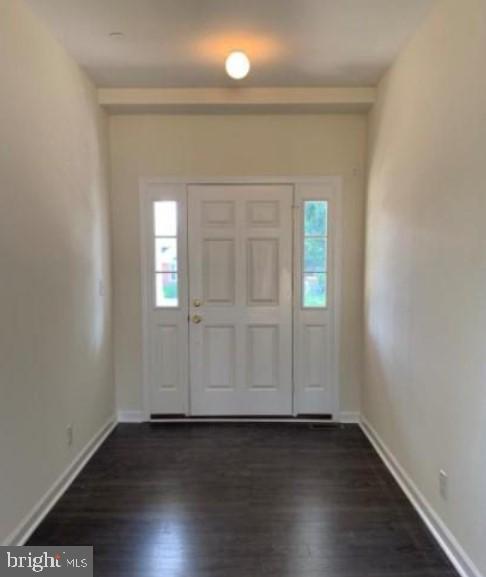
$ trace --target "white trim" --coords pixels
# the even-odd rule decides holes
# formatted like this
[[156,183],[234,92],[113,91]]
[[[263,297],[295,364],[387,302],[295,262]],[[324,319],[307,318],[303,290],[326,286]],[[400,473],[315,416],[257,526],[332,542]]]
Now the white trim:
[[118,423],[140,423],[145,421],[144,411],[139,410],[118,410]]
[[114,415],[99,430],[71,462],[47,491],[22,520],[14,531],[6,538],[2,544],[12,546],[23,545],[28,539],[61,497],[86,464],[116,426],[117,422]]
[[340,420],[339,418],[340,423],[349,424],[360,424],[361,422],[361,416],[359,411],[341,411],[340,414]]
[[[150,407],[149,372],[149,350],[150,346],[149,327],[149,311],[152,307],[149,296],[152,292],[148,288],[154,279],[149,274],[149,268],[148,264],[149,256],[149,242],[147,237],[149,233],[147,225],[147,209],[149,202],[149,181],[145,182],[142,178],[139,181],[139,224],[141,285],[142,313],[142,420],[146,421],[150,419]],[[118,413],[120,422],[134,422],[129,420],[128,414],[133,411],[120,411]],[[125,421],[124,415],[127,415],[127,420]],[[152,235],[150,239],[152,242]]]
[[344,227],[343,218],[343,197],[344,181],[342,177],[336,178],[336,188],[334,196],[335,224],[334,229],[333,268],[334,282],[333,309],[334,307],[333,318],[334,323],[333,330],[334,335],[333,352],[334,356],[333,363],[333,379],[336,413],[336,417],[341,414],[341,385],[340,381],[341,369],[341,346],[342,308],[343,264],[343,231]]
[[[146,255],[147,233],[145,220],[147,191],[151,185],[184,185],[186,188],[191,185],[232,184],[286,184],[294,186],[301,184],[332,184],[334,191],[335,215],[336,225],[334,255],[334,324],[333,328],[334,336],[333,349],[334,353],[333,374],[334,402],[334,421],[338,422],[341,389],[340,382],[341,365],[340,344],[342,301],[342,243],[343,219],[342,206],[343,177],[338,175],[308,177],[297,176],[229,177],[139,177],[139,219],[142,307],[142,385],[143,420],[150,421],[150,393],[148,383],[148,350],[149,342],[147,316],[147,285],[150,281],[147,274]],[[188,392],[190,387],[188,382]]]
[[108,112],[115,113],[151,112],[180,113],[216,113],[221,112],[232,113],[251,112],[286,113],[359,112],[367,112],[375,102],[376,92],[375,87],[250,87],[235,89],[230,87],[180,88],[98,88],[98,101]]
[[291,185],[300,184],[311,184],[330,183],[339,184],[342,180],[342,175],[333,175],[308,177],[300,176],[266,176],[260,177],[256,176],[241,176],[219,177],[197,176],[189,177],[139,177],[139,188],[141,190],[148,185],[155,184],[171,184],[198,185],[227,184],[252,184],[256,185],[263,184],[287,184]]
[[[140,248],[139,252],[141,277],[140,278],[141,301],[142,307],[142,388],[142,412],[145,420],[150,419],[150,399],[148,383],[149,375],[149,346],[150,342],[148,328],[147,312],[149,308],[149,303],[147,287],[150,280],[148,275],[147,256],[147,230],[146,215],[147,193],[149,181],[144,179],[139,179],[139,230]],[[124,412],[119,410],[119,415]]]
[[444,522],[430,504],[370,423],[363,415],[361,421],[361,428],[376,451],[434,537],[459,574],[463,577],[484,577],[452,533],[447,527]]

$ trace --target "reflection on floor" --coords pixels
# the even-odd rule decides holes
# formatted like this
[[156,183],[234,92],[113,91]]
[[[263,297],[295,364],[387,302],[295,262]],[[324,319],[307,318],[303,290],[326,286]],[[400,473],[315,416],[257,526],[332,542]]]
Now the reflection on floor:
[[95,576],[104,577],[452,577],[456,574],[358,427],[354,425],[338,427],[289,424],[130,424],[118,426],[31,538],[29,545],[95,545]]

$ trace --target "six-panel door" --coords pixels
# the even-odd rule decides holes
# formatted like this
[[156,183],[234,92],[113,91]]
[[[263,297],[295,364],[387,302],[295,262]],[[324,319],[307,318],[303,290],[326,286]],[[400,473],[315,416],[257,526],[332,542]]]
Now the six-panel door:
[[292,256],[291,211],[293,188],[288,185],[197,185],[188,187],[190,284],[189,293],[190,323],[189,330],[191,411],[193,415],[292,415]]

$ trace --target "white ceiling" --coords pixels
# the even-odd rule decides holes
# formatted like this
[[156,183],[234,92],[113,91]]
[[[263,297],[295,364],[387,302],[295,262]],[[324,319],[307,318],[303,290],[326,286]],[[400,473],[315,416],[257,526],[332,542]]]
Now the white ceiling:
[[[246,86],[293,86],[374,85],[396,56],[400,48],[418,26],[434,0],[27,0],[33,11],[44,19],[53,32],[100,87],[192,87],[227,86],[234,83],[225,76],[223,63],[226,55],[232,49],[245,49],[253,62],[249,77],[240,83]],[[124,37],[110,37],[110,32],[124,32]]]

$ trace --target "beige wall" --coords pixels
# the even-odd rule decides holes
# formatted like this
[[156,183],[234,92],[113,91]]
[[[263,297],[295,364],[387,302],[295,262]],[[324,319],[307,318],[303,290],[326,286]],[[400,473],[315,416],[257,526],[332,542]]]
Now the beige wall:
[[[110,329],[110,288],[105,130],[106,119],[97,106],[95,91],[85,76],[20,0],[0,0],[0,416],[0,543],[6,541],[24,517],[51,486],[80,450],[107,421],[114,409]],[[66,429],[69,423],[74,425],[74,445],[68,448]],[[98,284],[101,279],[105,284],[105,297],[99,297]]]
[[168,176],[295,176],[340,175],[344,177],[343,205],[344,219],[344,262],[342,328],[341,409],[349,411],[358,410],[361,372],[362,308],[362,267],[364,212],[364,190],[363,173],[365,158],[367,120],[364,115],[311,115],[291,116],[275,115],[195,116],[131,115],[110,117],[110,139],[112,170],[112,205],[114,273],[115,370],[119,408],[123,410],[141,410],[141,308],[139,222],[139,177]]
[[[432,506],[485,575],[486,573],[486,297],[486,3],[482,0],[442,0],[380,85],[378,102],[371,123],[366,293],[366,384],[363,395],[363,412]],[[448,501],[439,496],[439,471],[443,467],[451,477]]]

